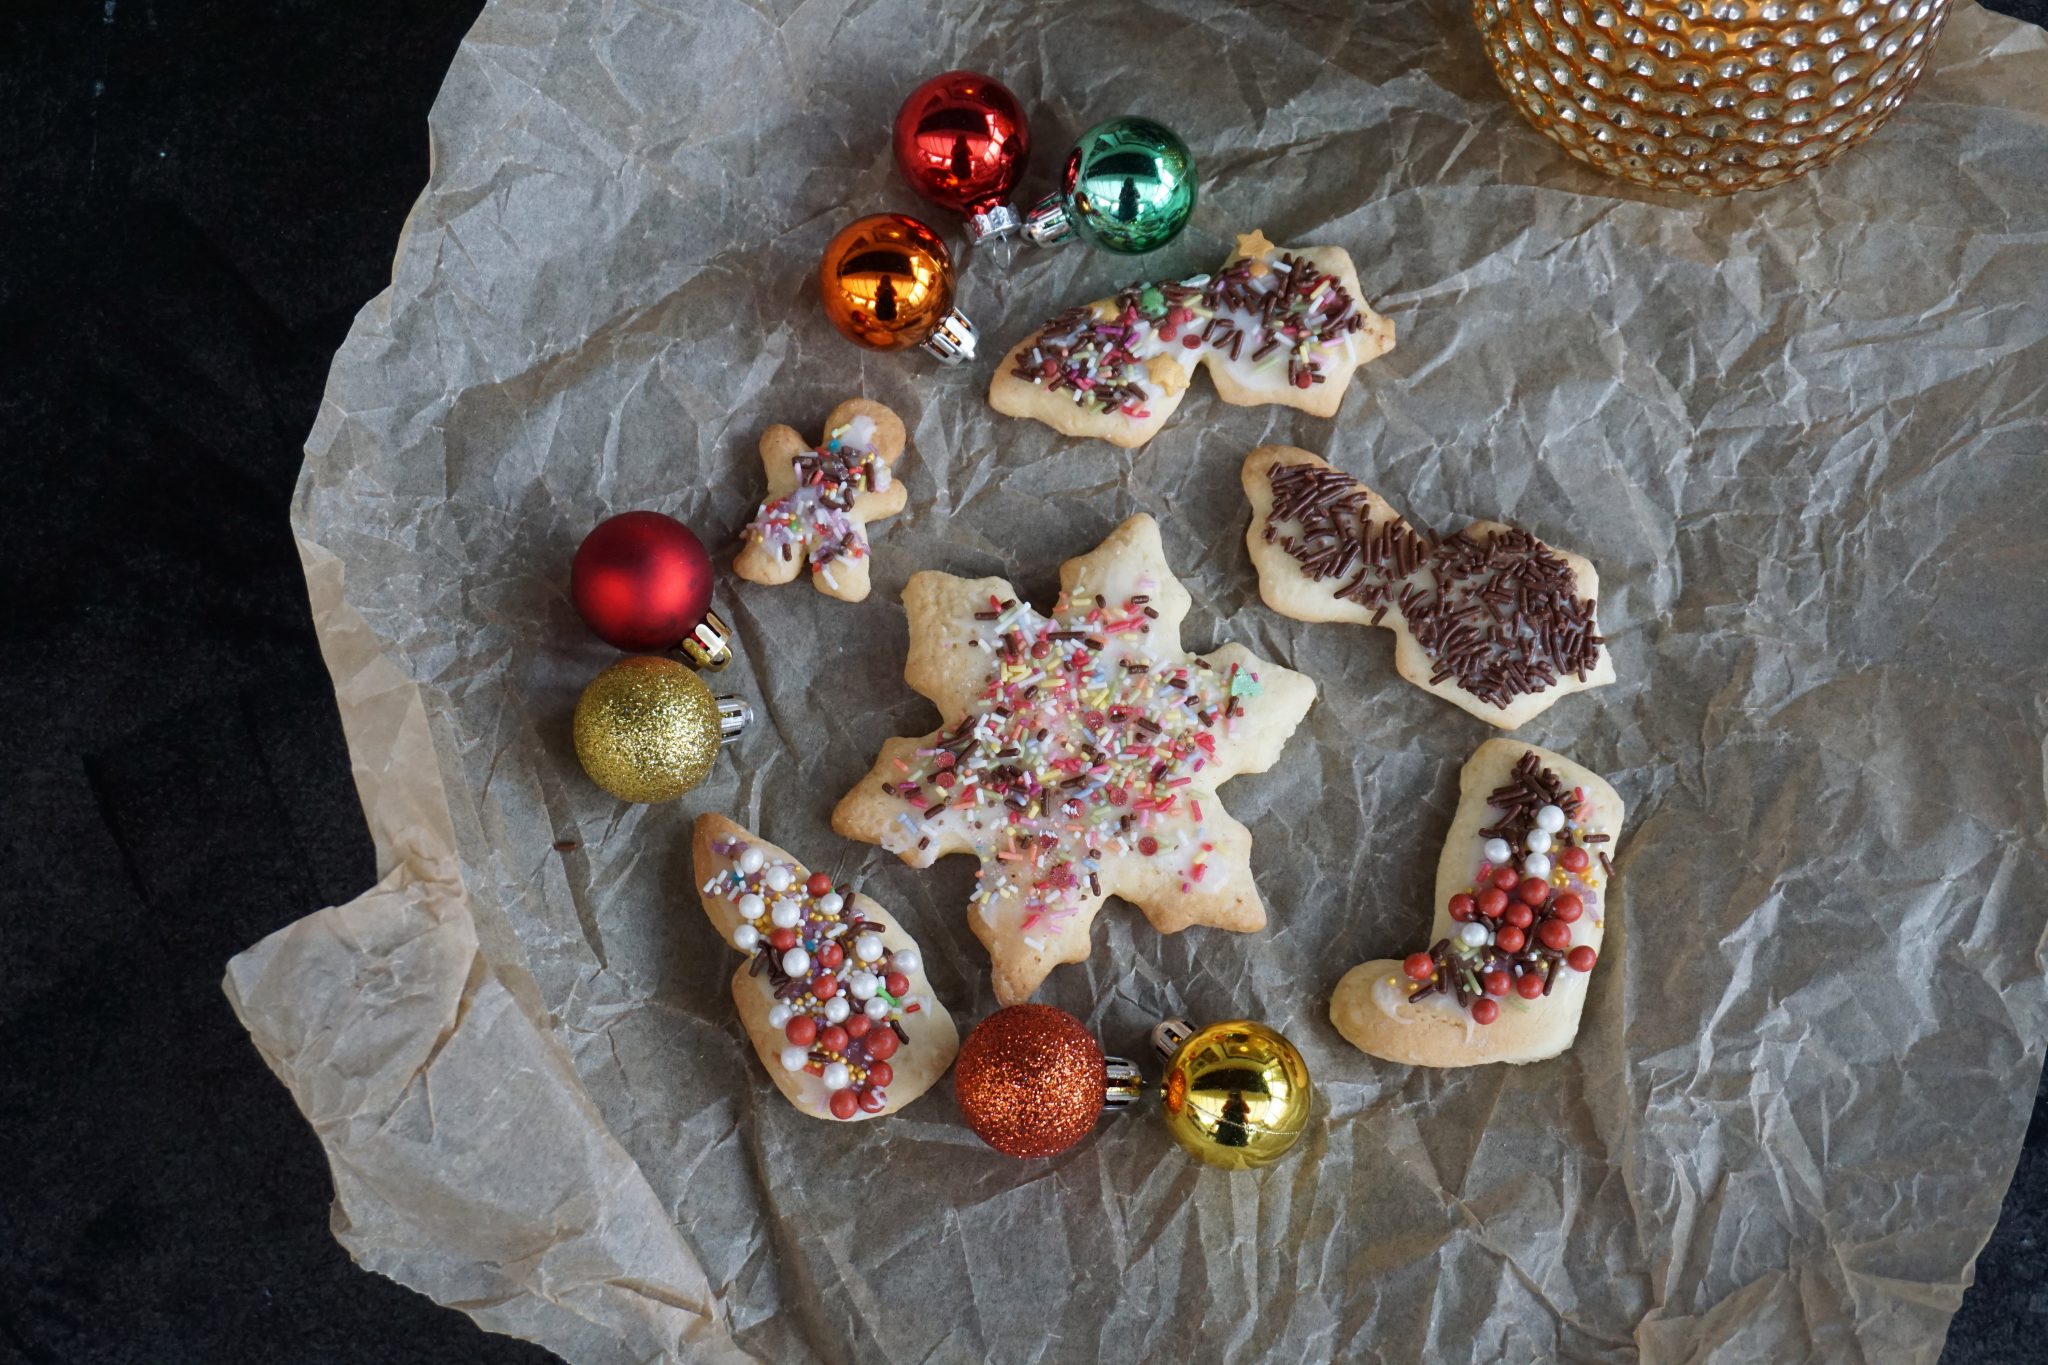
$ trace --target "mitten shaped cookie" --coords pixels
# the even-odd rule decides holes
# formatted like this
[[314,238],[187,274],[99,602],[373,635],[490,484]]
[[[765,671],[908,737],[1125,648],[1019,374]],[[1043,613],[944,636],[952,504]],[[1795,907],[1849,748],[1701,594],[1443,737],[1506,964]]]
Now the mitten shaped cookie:
[[1558,754],[1505,738],[1484,743],[1462,769],[1460,803],[1440,858],[1431,946],[1402,960],[1374,960],[1352,969],[1339,983],[1331,1003],[1331,1021],[1358,1048],[1389,1061],[1438,1068],[1492,1062],[1525,1063],[1553,1057],[1572,1046],[1612,905],[1613,842],[1625,818],[1621,799],[1604,779]]
[[870,593],[868,523],[900,513],[908,496],[902,484],[894,480],[892,467],[906,447],[905,424],[890,408],[863,398],[842,402],[827,419],[825,441],[813,447],[788,425],[772,426],[761,439],[760,450],[767,477],[767,498],[745,531],[745,543],[734,569],[744,579],[765,584],[788,583],[807,567],[818,590],[846,602],[862,601]]
[[1134,284],[1114,297],[1063,312],[1010,350],[991,382],[988,400],[999,413],[1036,419],[1070,436],[1099,438],[1124,447],[1138,447],[1155,435],[1181,401],[1196,365],[1206,365],[1222,399],[1236,405],[1279,404],[1325,417],[1334,416],[1357,366],[1393,348],[1393,324],[1364,304],[1352,259],[1339,247],[1315,247],[1283,252],[1257,231],[1240,237],[1237,250],[1219,271],[1179,281]]
[[1305,450],[1269,445],[1251,452],[1241,476],[1253,513],[1246,541],[1266,605],[1293,619],[1383,625],[1396,634],[1395,663],[1402,678],[1503,729],[1515,729],[1570,693],[1615,681],[1614,667],[1595,618],[1599,581],[1591,562],[1502,523],[1482,521],[1441,540],[1420,534],[1368,489]]
[[1002,578],[967,580],[932,571],[915,574],[903,593],[912,637],[905,676],[943,715],[940,729],[919,739],[889,739],[873,769],[836,807],[832,825],[844,835],[878,844],[920,868],[949,853],[972,853],[981,865],[969,922],[993,956],[995,995],[1006,1005],[1027,1000],[1055,965],[1087,958],[1091,922],[1107,895],[1130,899],[1161,933],[1199,924],[1250,932],[1264,926],[1265,911],[1249,871],[1250,833],[1223,808],[1216,789],[1232,775],[1268,769],[1315,697],[1308,678],[1258,659],[1234,643],[1199,658],[1184,653],[1178,635],[1191,598],[1166,565],[1156,522],[1142,514],[1125,522],[1094,551],[1061,566],[1062,593],[1050,615],[1033,610]]
[[958,1048],[957,1028],[930,988],[916,944],[872,899],[834,886],[828,875],[811,872],[784,851],[719,814],[705,814],[694,825],[693,862],[703,908],[722,938],[748,956],[731,980],[741,1021],[771,1078],[794,1106],[811,1117],[852,1121],[887,1114],[912,1102],[948,1069]]

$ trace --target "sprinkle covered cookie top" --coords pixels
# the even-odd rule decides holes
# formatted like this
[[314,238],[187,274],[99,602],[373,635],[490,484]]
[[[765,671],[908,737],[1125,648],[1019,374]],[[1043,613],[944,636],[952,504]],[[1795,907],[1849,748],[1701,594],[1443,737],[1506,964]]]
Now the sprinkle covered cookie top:
[[885,491],[892,483],[891,469],[875,447],[876,423],[864,414],[828,433],[826,441],[793,461],[797,487],[793,492],[764,504],[746,530],[747,537],[777,550],[785,561],[803,553],[813,573],[829,578],[833,563],[864,558],[870,550],[863,524],[851,514],[855,500],[863,491]]
[[1343,580],[1335,596],[1374,610],[1372,624],[1378,625],[1389,610],[1396,610],[1435,667],[1430,685],[1448,681],[1489,706],[1506,707],[1520,695],[1543,692],[1568,675],[1583,681],[1599,664],[1604,640],[1597,631],[1594,599],[1577,595],[1577,577],[1566,559],[1525,531],[1504,528],[1484,541],[1461,532],[1433,542],[1391,514],[1375,522],[1373,498],[1367,490],[1338,470],[1305,463],[1280,463],[1267,470],[1274,501],[1262,537],[1287,552],[1311,581]]
[[830,879],[737,838],[719,837],[711,850],[728,865],[702,885],[704,895],[728,900],[741,919],[730,935],[733,946],[750,956],[749,974],[768,977],[777,998],[768,1021],[786,1037],[779,1061],[788,1072],[804,1072],[822,1080],[832,1116],[843,1120],[883,1110],[894,1074],[890,1059],[910,1041],[902,1020],[924,1008],[910,983],[922,964],[914,948],[888,948],[883,924],[867,920],[847,891],[835,887]]

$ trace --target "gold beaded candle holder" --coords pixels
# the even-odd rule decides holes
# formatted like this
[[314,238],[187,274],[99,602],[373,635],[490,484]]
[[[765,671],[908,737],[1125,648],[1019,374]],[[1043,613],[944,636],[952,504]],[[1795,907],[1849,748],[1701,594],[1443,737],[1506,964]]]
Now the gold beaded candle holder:
[[1623,179],[1654,188],[1715,195],[1779,184],[1828,161],[1881,126],[1914,85],[1950,9],[1951,0],[1474,0],[1474,14],[1487,53],[1511,100],[1529,120],[1578,159]]

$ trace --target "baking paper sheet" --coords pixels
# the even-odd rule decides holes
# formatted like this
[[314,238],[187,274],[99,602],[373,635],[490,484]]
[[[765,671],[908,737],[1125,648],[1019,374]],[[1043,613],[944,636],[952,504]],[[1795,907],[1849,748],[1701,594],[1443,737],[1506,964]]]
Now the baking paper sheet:
[[[384,882],[234,959],[232,1001],[330,1152],[337,1233],[362,1263],[577,1363],[658,1360],[1932,1360],[2007,1186],[2042,1063],[2048,540],[2048,39],[1965,5],[1920,90],[1871,144],[1788,188],[1714,203],[1652,197],[1577,168],[1507,108],[1457,1],[973,5],[496,0],[462,47],[431,118],[435,168],[380,295],[338,354],[293,513]],[[888,1123],[841,1127],[799,1117],[758,1071],[725,987],[735,961],[695,904],[686,841],[695,813],[719,809],[880,899],[921,939],[936,988],[966,1026],[993,1009],[984,954],[965,926],[968,860],[920,872],[830,834],[827,812],[889,735],[928,729],[934,713],[903,684],[902,583],[919,568],[1006,576],[1043,603],[1066,559],[1142,510],[1195,597],[1190,646],[1236,640],[1318,679],[1323,697],[1273,772],[1229,784],[1272,918],[1264,933],[1156,935],[1119,902],[1100,916],[1092,960],[1056,971],[1043,993],[1132,1057],[1158,1016],[1263,1018],[1304,1048],[1321,1093],[1317,1123],[1284,1165],[1234,1177],[1190,1162],[1146,1113],[1125,1114],[1058,1160],[1016,1164],[959,1125],[945,1084]],[[1500,514],[1596,561],[1619,684],[1568,699],[1520,732],[1609,775],[1629,804],[1616,917],[1576,1049],[1544,1065],[1431,1074],[1368,1060],[1329,1027],[1327,993],[1351,964],[1418,946],[1459,767],[1488,729],[1397,679],[1384,633],[1282,620],[1258,602],[1237,464],[1267,440],[1315,449],[1437,529]],[[984,361],[959,370],[858,351],[827,327],[811,272],[828,235],[858,212],[917,208],[889,163],[888,120],[919,78],[955,64],[998,72],[1031,111],[1039,150],[1024,198],[1044,191],[1065,141],[1100,116],[1143,111],[1184,133],[1203,173],[1202,206],[1182,239],[1140,262],[1082,249],[973,253],[959,300],[983,331]],[[992,415],[982,397],[993,358],[1035,321],[1134,278],[1209,269],[1252,226],[1282,243],[1343,245],[1401,338],[1331,420],[1222,405],[1203,383],[1149,448],[1126,453]],[[639,506],[675,513],[713,545],[741,655],[716,686],[755,701],[761,721],[697,793],[659,809],[618,806],[580,775],[567,724],[579,687],[611,659],[566,601],[569,555],[598,518]],[[910,426],[909,510],[876,528],[875,595],[859,606],[732,579],[729,560],[763,487],[755,443],[777,421],[808,431],[853,394],[892,404]]]

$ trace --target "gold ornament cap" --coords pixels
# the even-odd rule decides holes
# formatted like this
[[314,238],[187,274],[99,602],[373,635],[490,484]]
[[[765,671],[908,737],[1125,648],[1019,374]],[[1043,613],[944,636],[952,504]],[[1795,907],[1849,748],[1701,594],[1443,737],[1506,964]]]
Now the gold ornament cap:
[[573,733],[578,759],[593,782],[618,799],[638,803],[658,803],[673,799],[702,784],[724,740],[739,735],[751,721],[751,708],[739,699],[714,697],[698,675],[674,659],[651,656],[626,657],[604,670],[585,689],[574,712]]
[[1226,1169],[1253,1169],[1275,1162],[1295,1145],[1307,1127],[1313,1103],[1313,1088],[1306,1063],[1293,1044],[1276,1030],[1249,1020],[1231,1020],[1196,1029],[1182,1019],[1168,1019],[1153,1029],[1153,1045],[1166,1064],[1161,1103],[1167,1129],[1183,1148],[1206,1163]]

